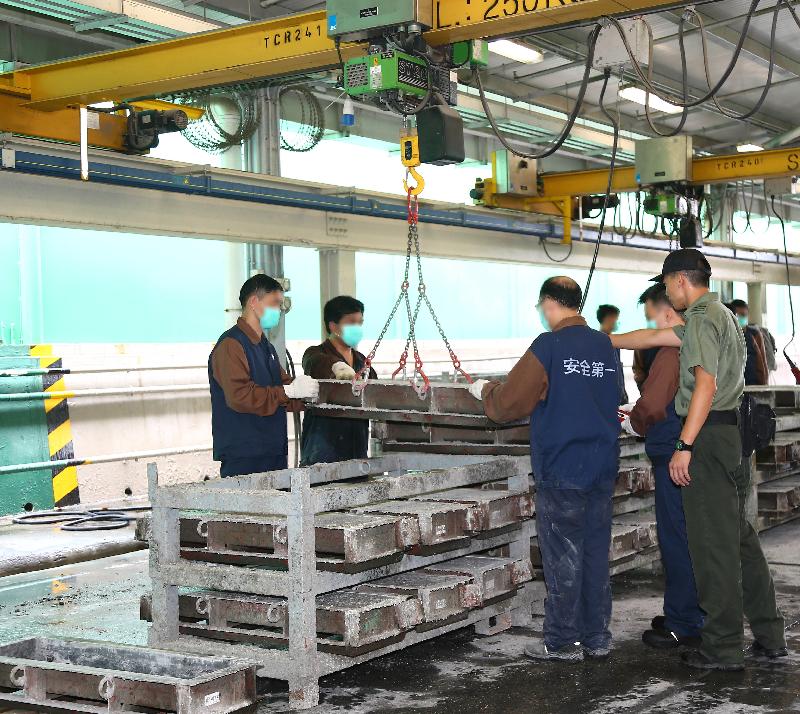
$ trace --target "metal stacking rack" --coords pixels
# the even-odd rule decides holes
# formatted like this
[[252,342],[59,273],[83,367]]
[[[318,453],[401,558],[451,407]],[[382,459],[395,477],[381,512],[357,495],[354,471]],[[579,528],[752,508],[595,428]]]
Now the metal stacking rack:
[[750,465],[755,492],[751,510],[757,529],[761,531],[800,518],[800,386],[784,385],[747,387],[747,391],[759,401],[772,407],[776,413],[776,436],[774,442],[755,454],[754,461]]
[[[370,381],[359,395],[354,395],[348,382],[321,381],[319,403],[311,407],[313,411],[325,416],[371,420],[373,452],[377,454],[414,453],[483,456],[509,456],[530,458],[529,419],[499,425],[486,417],[481,403],[469,394],[468,385],[454,382],[433,382],[422,400],[410,383],[385,380]],[[644,459],[644,442],[623,433],[619,440],[621,461],[614,499],[615,537],[610,554],[612,573],[618,573],[656,563],[660,557],[654,531],[655,482],[651,464]],[[531,553],[534,561],[538,556],[535,539]],[[496,380],[499,375],[485,375]]]
[[231,658],[204,658],[171,652],[108,643],[38,637],[0,645],[0,708],[4,711],[81,712],[97,714],[125,711],[167,711],[179,714],[227,714],[235,712],[254,712],[256,708],[256,674],[253,666]]
[[[351,656],[318,649],[319,607],[326,601],[316,597],[488,550],[501,550],[514,561],[530,558],[531,520],[475,534],[454,542],[455,549],[417,554],[407,551],[401,559],[357,572],[320,571],[315,546],[315,515],[363,507],[393,499],[412,498],[436,491],[502,484],[511,490],[526,492],[529,487],[529,458],[393,454],[387,456],[179,486],[159,486],[156,465],[148,464],[149,494],[153,509],[150,530],[150,570],[152,582],[150,645],[183,652],[233,657],[256,663],[259,675],[288,681],[291,708],[304,710],[318,704],[320,677],[474,623],[480,632],[488,632],[499,623],[525,625],[531,621],[532,586],[521,585],[507,597],[478,609],[469,609],[433,628],[416,627],[382,647]],[[188,608],[179,588],[196,588],[216,593],[284,598],[288,612],[285,648],[278,649],[197,637],[181,627],[181,612]],[[286,518],[286,569],[192,560],[181,557],[181,519],[263,518],[267,515]],[[391,606],[403,604],[396,597]]]

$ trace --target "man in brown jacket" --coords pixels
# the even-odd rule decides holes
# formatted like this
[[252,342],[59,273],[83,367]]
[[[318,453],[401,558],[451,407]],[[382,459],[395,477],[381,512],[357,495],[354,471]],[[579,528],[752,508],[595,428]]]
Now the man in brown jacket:
[[[315,379],[352,380],[363,368],[367,358],[355,348],[363,337],[364,303],[350,296],[338,296],[328,301],[323,310],[323,317],[328,337],[322,344],[307,349],[302,360],[304,372]],[[317,414],[307,414],[304,419],[301,449],[301,465],[305,466],[317,463],[329,463],[366,457],[368,453],[369,435],[369,421],[328,417]],[[370,369],[370,380],[377,377],[374,370]]]
[[[640,388],[641,396],[623,423],[623,429],[633,435],[645,437],[645,450],[652,463],[655,475],[657,532],[665,578],[665,588],[663,606],[664,615],[655,617],[642,636],[644,644],[659,649],[669,649],[684,646],[699,647],[703,617],[699,606],[688,542],[681,490],[670,478],[668,467],[682,428],[674,403],[680,380],[679,349],[675,347],[657,347],[646,377]],[[664,283],[657,283],[644,292],[639,302],[644,304],[648,323],[658,329],[672,328],[685,324],[669,301]]]

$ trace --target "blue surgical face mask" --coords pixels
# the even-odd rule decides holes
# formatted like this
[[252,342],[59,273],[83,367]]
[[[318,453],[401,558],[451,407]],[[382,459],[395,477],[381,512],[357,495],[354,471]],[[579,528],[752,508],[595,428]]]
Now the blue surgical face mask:
[[363,326],[356,324],[345,324],[341,329],[341,339],[344,344],[351,348],[355,348],[363,338]]
[[539,306],[538,311],[539,315],[541,324],[545,331],[550,332],[551,328],[547,320],[543,309]]
[[647,320],[646,327],[647,325],[647,329],[658,329],[658,326],[655,320]]
[[280,308],[266,307],[260,318],[260,323],[263,330],[268,331],[273,329],[279,324],[281,316],[281,312]]
[[618,332],[620,328],[620,324],[618,320],[614,325],[612,329],[612,332]]
[[748,325],[748,316],[742,315],[737,315],[737,320],[740,326],[744,328]]

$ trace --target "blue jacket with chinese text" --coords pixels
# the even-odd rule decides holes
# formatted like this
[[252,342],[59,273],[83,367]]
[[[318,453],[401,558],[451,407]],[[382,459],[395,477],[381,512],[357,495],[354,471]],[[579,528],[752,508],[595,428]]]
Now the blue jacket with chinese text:
[[571,325],[538,336],[529,349],[546,371],[548,386],[545,398],[537,403],[531,415],[530,434],[532,466],[537,488],[545,487],[584,490],[603,484],[612,485],[618,473],[620,423],[617,412],[619,401],[619,364],[608,336],[590,328],[584,324]]

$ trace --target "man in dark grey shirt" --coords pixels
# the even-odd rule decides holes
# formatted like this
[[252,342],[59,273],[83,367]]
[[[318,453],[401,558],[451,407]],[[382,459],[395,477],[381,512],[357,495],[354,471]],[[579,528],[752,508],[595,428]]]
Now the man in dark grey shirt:
[[700,650],[682,653],[683,663],[694,668],[733,671],[744,668],[743,619],[746,614],[756,640],[749,649],[751,655],[773,660],[787,655],[783,618],[777,608],[772,578],[756,532],[745,516],[745,504],[750,488],[749,475],[741,466],[742,447],[737,415],[744,389],[745,341],[740,327],[716,294],[709,292],[711,266],[698,250],[684,249],[667,255],[661,276],[654,279],[665,282],[669,299],[676,310],[685,310],[686,325],[665,330],[644,330],[612,337],[613,346],[630,349],[680,346],[680,380],[675,402],[676,411],[682,422],[682,430],[669,466],[671,480],[682,488],[688,538],[701,609],[706,613]]

